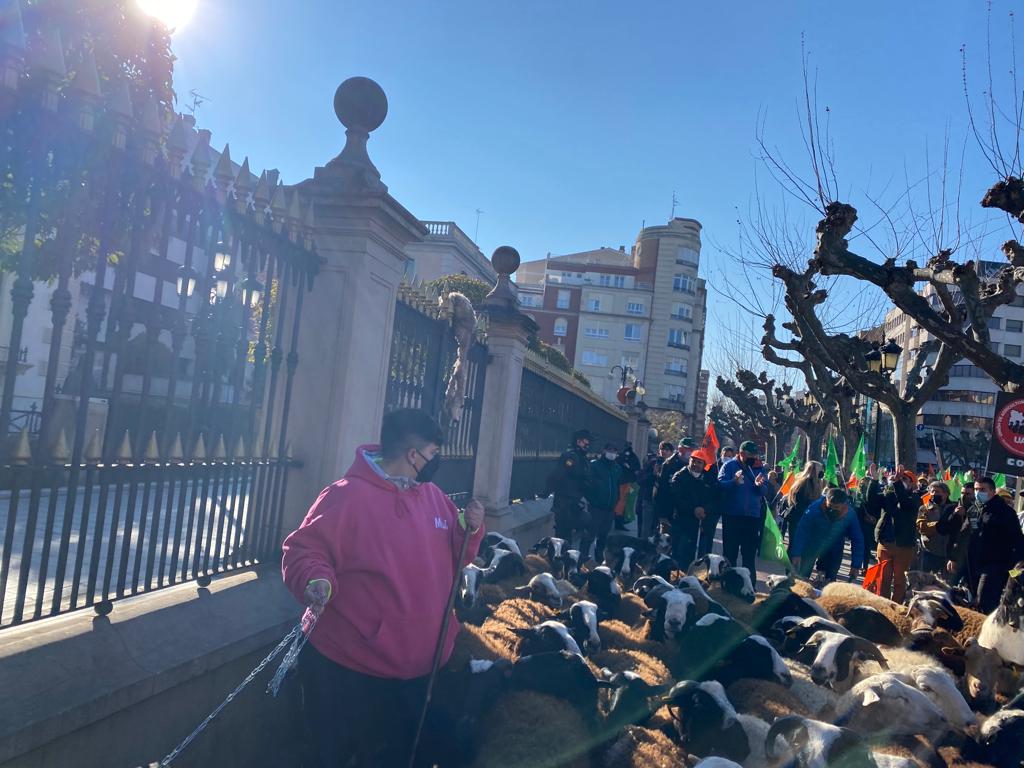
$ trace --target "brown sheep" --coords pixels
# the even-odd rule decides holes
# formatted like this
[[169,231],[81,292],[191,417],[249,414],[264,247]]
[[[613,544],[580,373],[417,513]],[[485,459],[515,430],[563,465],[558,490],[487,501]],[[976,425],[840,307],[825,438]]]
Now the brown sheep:
[[817,599],[816,591],[812,584],[808,581],[800,579],[796,579],[791,586],[791,591],[798,596],[801,597],[813,599]]
[[891,620],[904,636],[911,630],[912,621],[905,607],[868,591],[857,585],[841,582],[834,582],[825,586],[818,602],[831,615],[837,619],[854,607],[863,606],[875,608]]
[[981,627],[987,617],[986,615],[966,607],[956,606],[955,608],[957,612],[964,624],[962,629],[954,633],[956,640],[962,645],[966,645],[968,639],[977,638],[980,633]]
[[551,566],[547,559],[535,553],[525,554],[524,560],[527,571],[527,576],[531,577],[540,573],[551,571]]
[[646,639],[647,629],[646,625],[636,628],[630,627],[618,620],[610,620],[599,623],[598,632],[601,638],[603,647],[610,649],[627,649],[638,650],[648,654],[670,667],[677,654],[673,648],[666,644]]
[[726,691],[728,699],[740,713],[754,716],[771,723],[778,717],[794,714],[812,718],[814,714],[794,693],[782,686],[770,681],[755,679],[741,679],[731,684]]
[[676,768],[687,765],[687,753],[677,744],[659,730],[635,726],[627,726],[622,733],[606,750],[599,760],[599,765],[603,768]]
[[480,628],[492,646],[498,648],[501,657],[512,660],[517,659],[521,638],[512,631],[516,629],[523,629],[534,626],[553,617],[554,612],[546,606],[530,600],[515,598],[504,601],[496,607],[491,617],[485,620]]
[[634,627],[640,626],[645,620],[642,615],[648,608],[642,599],[633,593],[624,592],[618,608],[614,617],[629,626]]
[[672,682],[672,677],[665,664],[650,654],[634,649],[606,649],[592,655],[589,660],[597,669],[605,668],[614,673],[625,671],[632,671],[641,677],[644,681],[653,686],[664,685]]
[[505,646],[497,641],[481,627],[465,624],[456,637],[452,655],[446,668],[453,670],[467,669],[470,659],[495,660],[502,658],[511,659]]
[[592,734],[581,714],[567,701],[531,691],[518,691],[507,693],[497,698],[490,710],[481,720],[479,728],[479,748],[476,759],[472,764],[474,768],[506,768],[510,766],[528,766],[542,768],[591,768],[589,752],[592,741]]

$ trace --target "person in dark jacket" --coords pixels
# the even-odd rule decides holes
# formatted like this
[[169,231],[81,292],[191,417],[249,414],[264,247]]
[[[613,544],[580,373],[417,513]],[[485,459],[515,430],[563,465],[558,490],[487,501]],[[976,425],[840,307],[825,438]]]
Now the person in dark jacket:
[[968,508],[963,516],[954,513],[952,520],[960,522],[960,532],[956,534],[955,555],[962,558],[964,574],[976,599],[976,609],[983,613],[989,613],[997,607],[1010,570],[1019,560],[1024,559],[1024,533],[1013,509],[996,492],[994,480],[990,477],[981,477],[974,482],[974,493],[977,503]]
[[723,555],[734,565],[739,565],[738,558],[742,553],[742,565],[750,570],[752,582],[756,584],[756,558],[759,547],[766,506],[765,499],[769,487],[766,471],[760,460],[760,452],[757,444],[751,441],[745,441],[740,446],[739,456],[725,463],[719,472],[718,479],[719,498],[723,524]]
[[621,470],[619,484],[619,496],[615,506],[615,530],[625,530],[625,515],[630,493],[637,482],[641,467],[639,459],[633,450],[631,443],[627,441],[617,460]]
[[644,538],[651,536],[657,521],[657,517],[654,500],[662,466],[666,456],[670,456],[673,450],[672,444],[666,440],[659,447],[659,453],[651,455],[645,463],[639,477],[639,497],[640,511],[638,515],[640,536]]
[[879,563],[888,561],[890,565],[883,569],[880,595],[889,598],[902,604],[907,588],[906,572],[910,569],[917,550],[917,536],[916,521],[922,498],[916,489],[916,477],[913,472],[897,467],[897,477],[891,488],[883,496],[882,514],[876,527],[875,536],[878,543],[876,555]]
[[678,451],[674,449],[670,442],[666,441],[661,445],[661,455],[663,462],[657,476],[654,501],[656,518],[654,522],[656,527],[658,520],[671,521],[673,505],[670,483],[673,475],[686,465]]
[[876,546],[874,531],[882,510],[882,485],[878,476],[878,466],[873,461],[867,468],[866,476],[859,482],[857,494],[857,515],[860,523],[865,545],[865,555],[862,567],[866,569],[875,550]]
[[916,523],[921,545],[922,569],[937,574],[942,574],[948,559],[948,537],[938,531],[939,521],[944,517],[948,518],[954,505],[949,501],[950,491],[948,485],[940,481],[934,481],[928,487],[928,503],[922,505],[919,510]]
[[968,525],[965,530],[963,523],[970,514],[977,518],[978,512],[972,512],[971,508],[978,503],[974,495],[974,486],[973,481],[962,487],[960,498],[952,508],[948,507],[938,520],[936,530],[947,537],[947,557],[946,570],[953,586],[964,582],[971,584],[965,569],[971,529]]
[[558,465],[548,481],[554,494],[553,509],[555,535],[571,542],[574,531],[582,531],[588,527],[589,522],[584,500],[590,481],[590,463],[587,455],[592,438],[591,432],[582,428],[573,434],[573,445],[563,452],[558,461]]
[[590,556],[590,545],[594,543],[593,559],[599,563],[603,561],[606,537],[612,528],[614,516],[614,506],[618,499],[621,468],[617,462],[618,452],[614,444],[606,443],[601,455],[590,463],[590,483],[586,494],[589,512],[589,523],[586,527],[580,547],[581,556],[584,561]]
[[691,455],[687,468],[676,473],[670,482],[674,501],[672,523],[672,534],[673,557],[682,568],[686,568],[695,558],[697,543],[701,524],[714,504],[717,491],[714,474],[705,472],[705,461],[698,456]]
[[710,553],[713,549],[715,536],[721,516],[720,494],[717,493],[717,476],[723,464],[735,457],[735,449],[731,446],[723,446],[719,451],[718,463],[712,465],[708,472],[715,481],[716,487],[716,495],[711,508],[707,510],[704,518],[701,522],[700,538],[698,542],[697,557],[702,557]]
[[829,488],[822,497],[810,504],[801,519],[791,543],[791,560],[796,571],[806,579],[816,566],[827,582],[835,581],[841,565],[844,549],[844,540],[849,539],[851,543],[851,558],[850,581],[856,583],[860,574],[857,564],[863,561],[864,542],[858,518],[850,510],[849,497],[843,489]]

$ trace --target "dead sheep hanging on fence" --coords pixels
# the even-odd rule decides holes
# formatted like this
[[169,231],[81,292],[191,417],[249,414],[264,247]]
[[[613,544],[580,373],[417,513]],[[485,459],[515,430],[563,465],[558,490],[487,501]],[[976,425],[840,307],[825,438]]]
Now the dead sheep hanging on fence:
[[477,322],[476,314],[470,301],[463,293],[451,292],[439,298],[440,313],[442,317],[450,317],[453,332],[457,345],[457,355],[445,392],[444,411],[452,422],[459,423],[462,418],[467,385],[469,361],[468,356]]

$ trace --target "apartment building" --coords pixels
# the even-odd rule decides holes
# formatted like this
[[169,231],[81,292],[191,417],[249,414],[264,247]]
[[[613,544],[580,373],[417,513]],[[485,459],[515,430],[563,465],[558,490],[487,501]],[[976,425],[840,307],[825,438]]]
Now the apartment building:
[[706,383],[702,401],[698,394],[702,359],[706,297],[705,281],[698,277],[700,250],[700,223],[690,219],[676,218],[663,226],[643,228],[633,248],[602,248],[523,263],[516,276],[522,306],[541,324],[541,338],[550,343],[564,346],[567,356],[590,380],[594,391],[613,402],[622,380],[621,368],[627,368],[645,385],[648,406],[686,413],[692,433],[703,430],[706,406]]
[[407,279],[411,281],[417,278],[425,282],[444,276],[462,274],[492,284],[496,282],[497,277],[492,265],[476,244],[456,223],[449,221],[421,221],[427,232],[422,241],[410,243],[405,247]]

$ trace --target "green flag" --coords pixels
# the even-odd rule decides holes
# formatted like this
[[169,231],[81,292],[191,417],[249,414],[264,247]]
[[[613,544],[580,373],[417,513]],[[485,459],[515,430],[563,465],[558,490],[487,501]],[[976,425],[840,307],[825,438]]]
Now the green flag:
[[864,434],[861,434],[857,448],[851,463],[850,474],[856,477],[858,481],[863,479],[866,475],[867,465],[865,453],[865,441]]
[[994,483],[997,489],[1006,488],[1007,486],[1006,476],[1002,473],[998,473],[993,476]]
[[780,564],[786,567],[787,571],[791,571],[793,568],[788,556],[781,533],[772,514],[768,513],[765,518],[759,556],[763,560]]
[[799,460],[798,455],[800,440],[800,436],[798,433],[791,452],[779,463],[785,473],[798,471],[799,467]]
[[950,490],[949,499],[954,502],[959,501],[962,494],[963,483],[960,474],[956,474],[947,484]]
[[824,471],[824,480],[827,485],[833,485],[838,486],[839,482],[837,473],[838,465],[838,458],[836,448],[832,438],[830,435],[827,456]]

